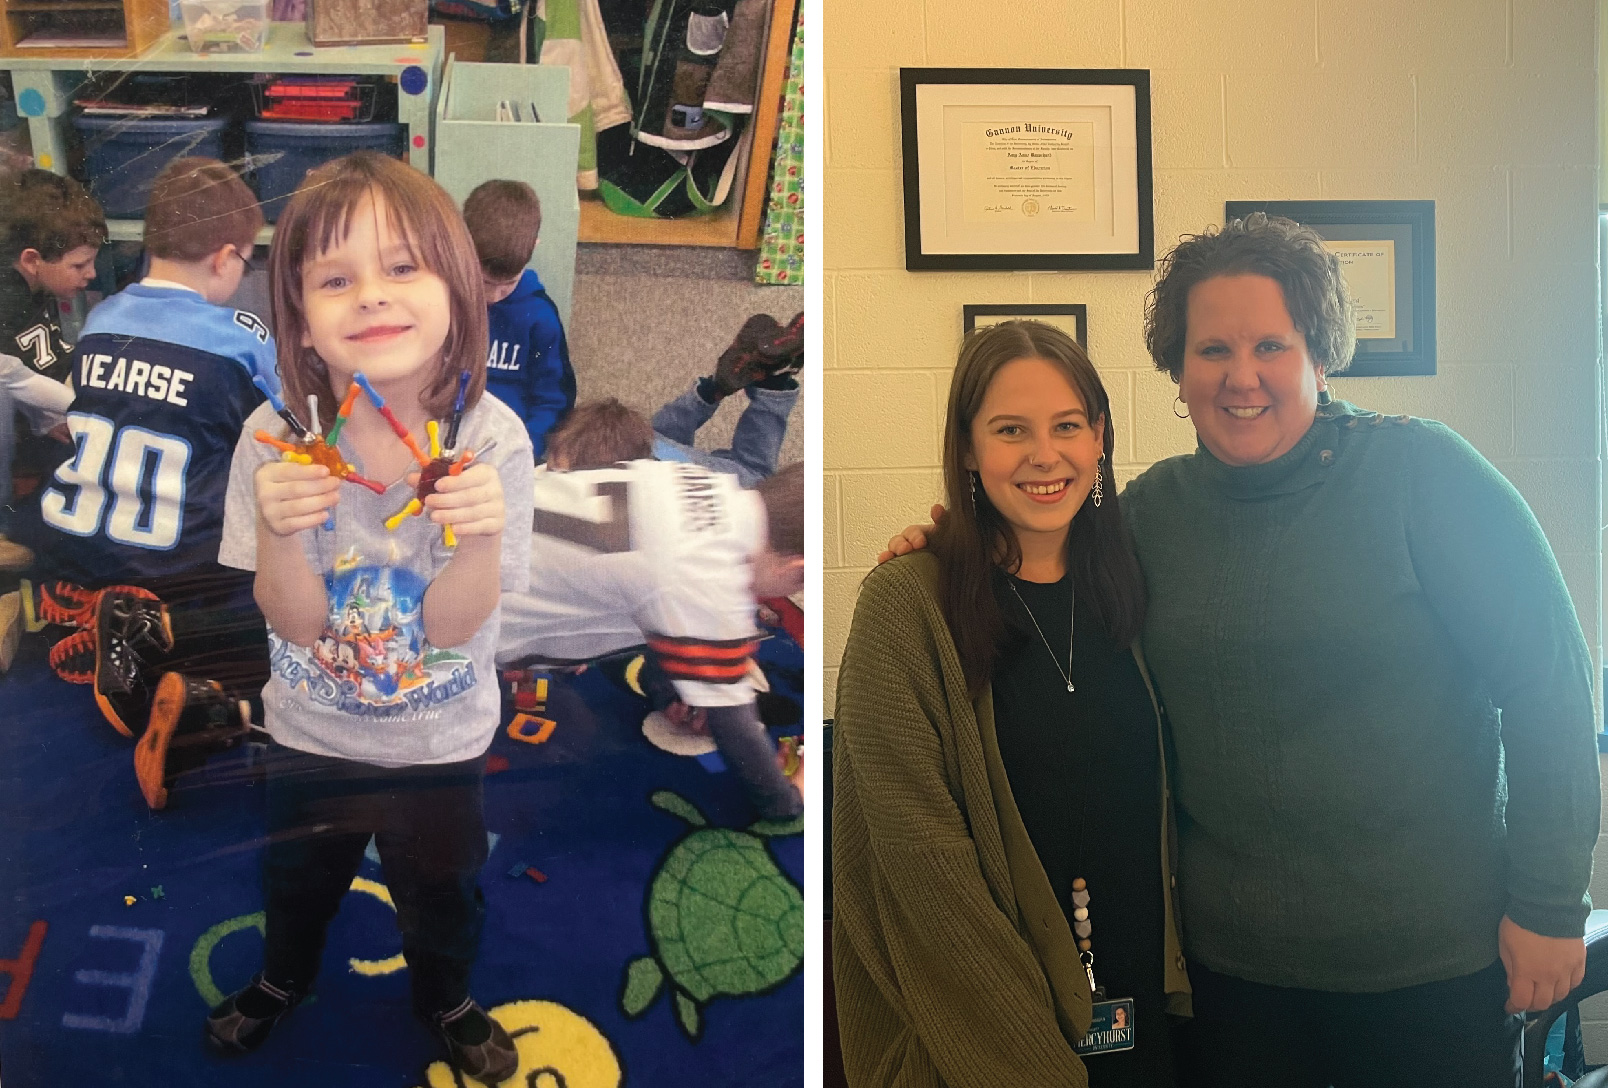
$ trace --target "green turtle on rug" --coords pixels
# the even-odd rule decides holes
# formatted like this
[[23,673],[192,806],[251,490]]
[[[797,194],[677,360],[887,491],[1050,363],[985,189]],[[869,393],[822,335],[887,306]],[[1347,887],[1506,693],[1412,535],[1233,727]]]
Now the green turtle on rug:
[[651,881],[645,908],[653,954],[634,959],[626,966],[621,1003],[625,1016],[637,1018],[655,1001],[668,974],[677,1021],[688,1038],[696,1043],[702,1031],[701,1008],[715,997],[757,995],[778,987],[799,970],[803,954],[803,900],[799,887],[779,868],[764,839],[802,832],[802,820],[761,821],[744,830],[711,827],[698,808],[674,793],[660,790],[651,795],[651,804],[685,821],[692,828],[669,849]]

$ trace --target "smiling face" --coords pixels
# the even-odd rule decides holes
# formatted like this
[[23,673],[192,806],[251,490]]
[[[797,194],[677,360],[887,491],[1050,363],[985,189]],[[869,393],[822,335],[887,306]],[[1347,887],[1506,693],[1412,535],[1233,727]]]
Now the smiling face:
[[1320,366],[1311,360],[1304,335],[1294,326],[1278,282],[1260,274],[1217,276],[1195,285],[1188,295],[1187,324],[1179,396],[1187,406],[1201,443],[1223,463],[1239,466],[1263,463],[1277,459],[1296,445],[1314,422],[1319,391],[1327,387]]
[[977,472],[986,497],[1012,528],[1023,553],[1024,568],[1036,559],[1061,555],[1071,522],[1093,486],[1098,459],[1103,451],[1104,419],[1089,420],[1084,402],[1061,369],[1044,358],[1032,357],[1015,359],[998,370],[988,386],[970,428],[971,449],[965,467]]
[[387,398],[400,397],[403,404],[416,404],[435,372],[451,322],[450,294],[444,279],[422,266],[415,246],[392,226],[383,198],[369,194],[351,211],[345,237],[307,261],[300,271],[305,328],[302,345],[313,348],[329,367],[332,391],[343,394],[353,373],[362,372]]

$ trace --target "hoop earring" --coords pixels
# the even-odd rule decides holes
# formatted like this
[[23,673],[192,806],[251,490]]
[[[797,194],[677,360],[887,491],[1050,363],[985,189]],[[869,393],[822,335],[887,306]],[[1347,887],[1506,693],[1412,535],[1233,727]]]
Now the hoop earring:
[[1094,507],[1099,508],[1103,500],[1103,476],[1102,467],[1105,455],[1101,453],[1097,459],[1096,473],[1090,497]]
[[[1181,401],[1181,397],[1175,396],[1175,403],[1173,407],[1173,413],[1177,418],[1184,419],[1190,418],[1186,403]],[[1183,406],[1186,409],[1182,412],[1178,411],[1179,406]]]

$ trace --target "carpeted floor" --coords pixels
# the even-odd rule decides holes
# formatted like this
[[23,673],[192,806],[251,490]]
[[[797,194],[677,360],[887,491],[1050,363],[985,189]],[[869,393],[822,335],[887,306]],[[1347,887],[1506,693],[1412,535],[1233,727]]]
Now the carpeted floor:
[[[803,309],[802,287],[756,286],[753,282],[754,253],[727,249],[606,245],[581,245],[578,251],[575,302],[567,335],[581,400],[613,396],[651,416],[660,405],[683,393],[696,378],[712,372],[718,358],[750,314],[765,312],[784,322]],[[727,444],[745,398],[735,397],[726,402],[699,434],[699,449],[718,449]],[[794,411],[779,462],[785,464],[803,459],[802,412],[809,410],[811,374],[806,370],[800,380],[807,390]]]
[[[0,1055],[5,1088],[83,1085],[369,1088],[463,1088],[437,1057],[434,1041],[409,1012],[406,975],[380,866],[368,860],[332,927],[316,996],[283,1022],[260,1052],[238,1060],[216,1057],[202,1042],[201,1022],[210,1001],[247,981],[260,957],[261,786],[251,747],[227,754],[180,781],[166,812],[147,811],[133,778],[131,746],[101,720],[88,688],[65,684],[48,671],[42,637],[32,636],[0,685]],[[684,758],[653,747],[640,730],[648,704],[624,685],[617,665],[552,680],[541,717],[556,723],[539,745],[515,740],[501,728],[492,748],[485,802],[493,846],[481,879],[489,914],[473,992],[517,1036],[523,1064],[509,1085],[557,1088],[802,1085],[802,838],[794,829],[756,826],[750,805],[716,755]],[[803,682],[798,644],[778,630],[759,652],[774,691],[796,702]]]

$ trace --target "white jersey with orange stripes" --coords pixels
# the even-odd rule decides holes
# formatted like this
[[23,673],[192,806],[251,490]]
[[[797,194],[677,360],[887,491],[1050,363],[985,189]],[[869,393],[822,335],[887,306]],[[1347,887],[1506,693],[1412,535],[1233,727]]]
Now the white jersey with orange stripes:
[[498,661],[580,661],[646,643],[684,701],[693,706],[735,706],[752,702],[755,696],[746,668],[757,638],[750,557],[765,544],[765,511],[759,495],[741,488],[736,477],[715,473],[690,463],[641,460],[602,469],[568,472],[538,471],[536,475],[529,593],[503,595]]

